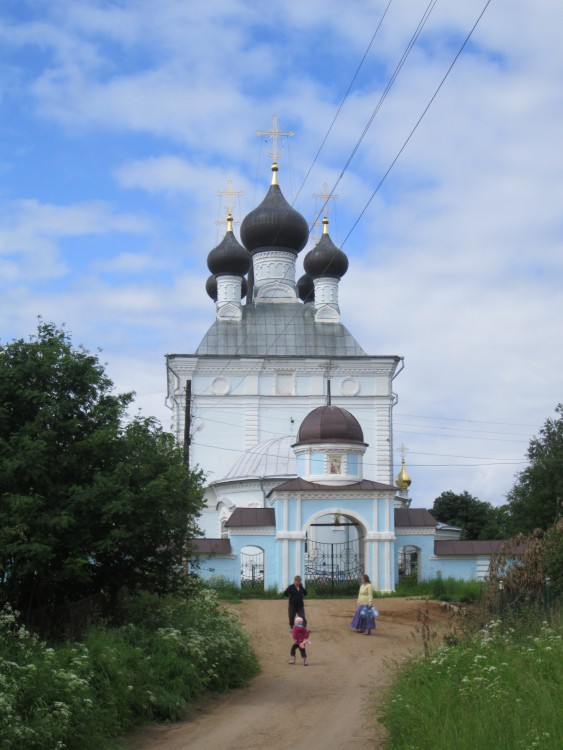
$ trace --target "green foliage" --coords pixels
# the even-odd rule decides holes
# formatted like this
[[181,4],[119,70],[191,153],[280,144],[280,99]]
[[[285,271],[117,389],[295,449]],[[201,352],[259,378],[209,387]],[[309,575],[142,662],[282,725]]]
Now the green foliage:
[[544,539],[545,571],[546,577],[550,579],[554,592],[558,595],[563,595],[563,519],[560,519],[557,523],[547,530]]
[[548,529],[561,517],[563,510],[563,473],[560,469],[563,465],[563,404],[559,404],[555,411],[558,416],[554,419],[547,419],[538,436],[531,441],[527,453],[530,465],[519,474],[516,482],[508,495],[508,507],[510,515],[511,531],[515,533],[528,533],[537,528]]
[[68,335],[51,324],[40,323],[36,336],[0,346],[0,571],[3,600],[11,603],[30,622],[45,622],[45,612],[100,592],[111,602],[124,586],[132,590],[145,587],[161,592],[174,590],[182,581],[181,565],[190,555],[189,540],[198,532],[194,520],[202,505],[202,475],[196,471],[188,475],[183,465],[183,457],[172,436],[164,432],[153,418],[138,418],[126,423],[126,411],[133,398],[132,394],[112,395],[113,385],[96,356],[73,346]]
[[466,491],[457,494],[451,491],[445,491],[435,500],[431,512],[435,519],[444,523],[462,528],[461,539],[471,540],[490,539],[501,539],[505,538],[507,531],[506,509],[493,507],[490,503],[479,500]]
[[563,661],[563,643],[560,628],[553,630],[535,620],[525,628],[502,630],[498,619],[475,635],[465,637],[454,646],[443,646],[408,664],[399,675],[386,699],[384,722],[389,732],[387,747],[391,750],[472,750],[476,748],[494,748],[498,750],[560,750],[563,734],[563,673],[559,666]]
[[271,587],[267,589],[256,587],[242,587],[238,585],[231,580],[221,575],[213,575],[210,579],[206,581],[206,586],[215,591],[219,599],[226,601],[239,602],[243,599],[257,598],[258,599],[278,599],[281,595],[276,587]]
[[482,586],[478,581],[470,581],[451,578],[437,578],[418,582],[415,575],[401,579],[393,596],[403,597],[408,596],[425,596],[432,599],[443,601],[461,603],[475,603],[481,598]]
[[563,591],[563,518],[546,531],[538,529],[527,535],[520,534],[505,543],[491,559],[488,585],[485,594],[490,603],[490,608],[494,610],[501,590],[503,608],[519,611],[533,604],[544,605],[546,600],[546,580],[550,579],[553,594],[557,595]]
[[215,593],[202,588],[198,593],[193,589],[189,600],[145,594],[126,600],[121,613],[127,624],[117,628],[93,627],[83,644],[65,644],[50,648],[19,625],[13,612],[7,606],[0,615],[0,704],[4,718],[0,728],[0,747],[14,750],[107,750],[117,747],[113,739],[143,723],[155,720],[179,720],[190,704],[207,690],[220,691],[242,686],[258,671],[257,660],[250,648],[248,637],[235,617],[220,607]]

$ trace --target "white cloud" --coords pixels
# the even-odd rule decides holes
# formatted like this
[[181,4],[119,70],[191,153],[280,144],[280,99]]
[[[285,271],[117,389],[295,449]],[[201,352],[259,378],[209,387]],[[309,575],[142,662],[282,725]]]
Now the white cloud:
[[[218,194],[232,178],[234,189],[245,192],[235,209],[239,219],[263,198],[269,178],[265,148],[254,132],[267,129],[276,111],[281,127],[297,133],[280,161],[280,186],[290,201],[299,189],[386,4],[360,0],[345,8],[334,0],[256,4],[243,0],[186,3],[180,0],[125,0],[117,4],[59,1],[21,11],[1,9],[0,38],[10,62],[0,86],[10,112],[4,123],[11,182],[4,188],[0,227],[0,272],[3,282],[2,338],[31,333],[38,313],[55,322],[67,322],[79,341],[93,349],[101,345],[119,390],[137,390],[139,406],[166,422],[164,353],[194,351],[215,313],[204,289],[207,253],[221,238],[223,210]],[[500,503],[518,467],[528,442],[560,400],[563,236],[563,154],[559,145],[563,114],[559,2],[517,0],[509,5],[491,2],[471,41],[379,191],[344,244],[351,266],[340,286],[342,320],[368,352],[405,355],[405,369],[393,384],[398,393],[396,446],[405,443],[415,505],[429,504],[443,489],[468,490],[484,499]],[[330,232],[336,243],[344,240],[426,106],[484,3],[439,3],[335,192],[341,196],[331,214]],[[298,199],[297,206],[311,221],[316,204],[310,195],[336,183],[427,3],[393,3],[352,90]],[[78,202],[61,166],[92,148],[99,160],[100,175],[87,177],[80,186],[91,198]],[[32,159],[35,152],[49,168],[50,186]]]

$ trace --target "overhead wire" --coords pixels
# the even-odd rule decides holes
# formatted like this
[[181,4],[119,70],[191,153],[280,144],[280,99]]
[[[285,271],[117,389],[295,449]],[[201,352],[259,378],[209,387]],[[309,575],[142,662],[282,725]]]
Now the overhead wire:
[[367,209],[406,147],[434,101],[457,61],[465,48],[478,24],[490,4],[491,0],[487,0],[480,14],[465,39],[437,88],[414,126],[395,157],[391,163],[378,184],[345,238],[341,247],[345,247],[344,246]]
[[[344,246],[386,178],[411,139],[436,97],[468,42],[491,1],[487,0],[483,9],[457,53],[433,95],[405,141],[378,184],[345,238],[341,246]],[[333,192],[344,175],[361,144],[391,87],[395,81],[407,58],[436,4],[437,0],[431,0],[428,5],[397,66],[370,118],[342,170],[331,192]],[[391,4],[390,0],[348,88],[333,120],[317,152],[302,184],[294,200],[296,200],[311,172],[342,109],[360,69],[363,64]],[[313,222],[313,226],[326,207],[327,199]],[[279,333],[263,356],[267,356],[280,334]],[[228,368],[228,362],[224,367],[223,372]]]
[[[391,88],[406,60],[428,19],[433,8],[435,7],[437,0],[430,0],[424,12],[422,17],[419,21],[416,29],[408,43],[392,76],[387,85],[383,94],[355,146],[341,174],[331,192],[333,192],[351,162],[380,107],[387,94]],[[343,100],[318,152],[313,161],[315,162],[330,131],[342,107],[364,61],[378,32],[392,2],[389,2],[379,22],[361,61],[354,75]],[[280,332],[273,338],[265,355],[267,356],[270,352],[283,332]],[[316,222],[326,206],[327,199],[311,225],[310,232],[313,230]],[[305,180],[299,190],[299,194],[305,184]],[[226,363],[224,370],[225,372],[230,363]],[[294,316],[297,317],[297,310]],[[313,165],[309,170],[309,174]],[[239,384],[243,379],[242,377]]]
[[391,5],[394,0],[389,1],[379,21],[361,60],[344,95],[340,104],[314,157],[311,164],[295,197],[292,205],[295,203],[308,179],[315,164],[321,152],[344,105],[360,71],[365,61]]
[[[363,130],[331,190],[330,193],[335,191],[351,163],[381,107],[397,78],[407,59],[429,18],[432,11],[437,4],[437,0],[430,0],[420,20],[416,29],[408,43],[393,73],[379,99],[377,104]],[[328,197],[313,221],[313,226],[321,214],[325,209],[329,199]]]

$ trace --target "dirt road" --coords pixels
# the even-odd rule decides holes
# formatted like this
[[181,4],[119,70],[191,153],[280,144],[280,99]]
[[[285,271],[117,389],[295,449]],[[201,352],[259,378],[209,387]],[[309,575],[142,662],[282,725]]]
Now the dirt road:
[[[170,725],[148,727],[134,737],[128,746],[133,750],[355,750],[385,748],[385,730],[377,721],[377,704],[401,659],[422,650],[422,638],[417,633],[417,615],[426,605],[422,601],[403,599],[382,599],[377,601],[380,612],[376,629],[369,638],[348,629],[356,606],[354,600],[312,600],[305,603],[311,644],[308,648],[309,666],[303,667],[298,654],[296,666],[288,665],[290,641],[286,601],[247,600],[233,606],[250,633],[254,649],[260,660],[261,672],[247,688],[214,698],[197,705],[187,721]],[[439,630],[446,626],[449,618],[437,603],[429,602],[430,629]]]

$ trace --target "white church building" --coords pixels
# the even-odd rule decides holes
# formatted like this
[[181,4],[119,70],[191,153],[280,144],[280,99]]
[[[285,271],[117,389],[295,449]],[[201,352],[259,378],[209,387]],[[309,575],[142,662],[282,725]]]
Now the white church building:
[[271,184],[263,201],[241,221],[239,242],[233,232],[233,216],[228,215],[226,236],[208,255],[209,278],[205,288],[215,304],[215,318],[194,354],[167,354],[168,399],[175,435],[188,451],[190,467],[203,469],[207,479],[206,506],[199,523],[205,537],[198,541],[202,577],[221,576],[237,584],[282,589],[299,573],[306,582],[358,581],[367,572],[378,591],[393,591],[401,575],[416,574],[419,579],[436,577],[483,578],[498,542],[460,542],[459,531],[438,523],[425,508],[410,508],[408,475],[404,463],[394,478],[393,433],[394,381],[404,366],[401,355],[368,355],[340,320],[339,286],[348,268],[348,258],[331,240],[326,216],[321,240],[303,258],[304,275],[296,282],[296,259],[309,241],[308,223],[285,199],[278,183],[278,165],[273,163]]

